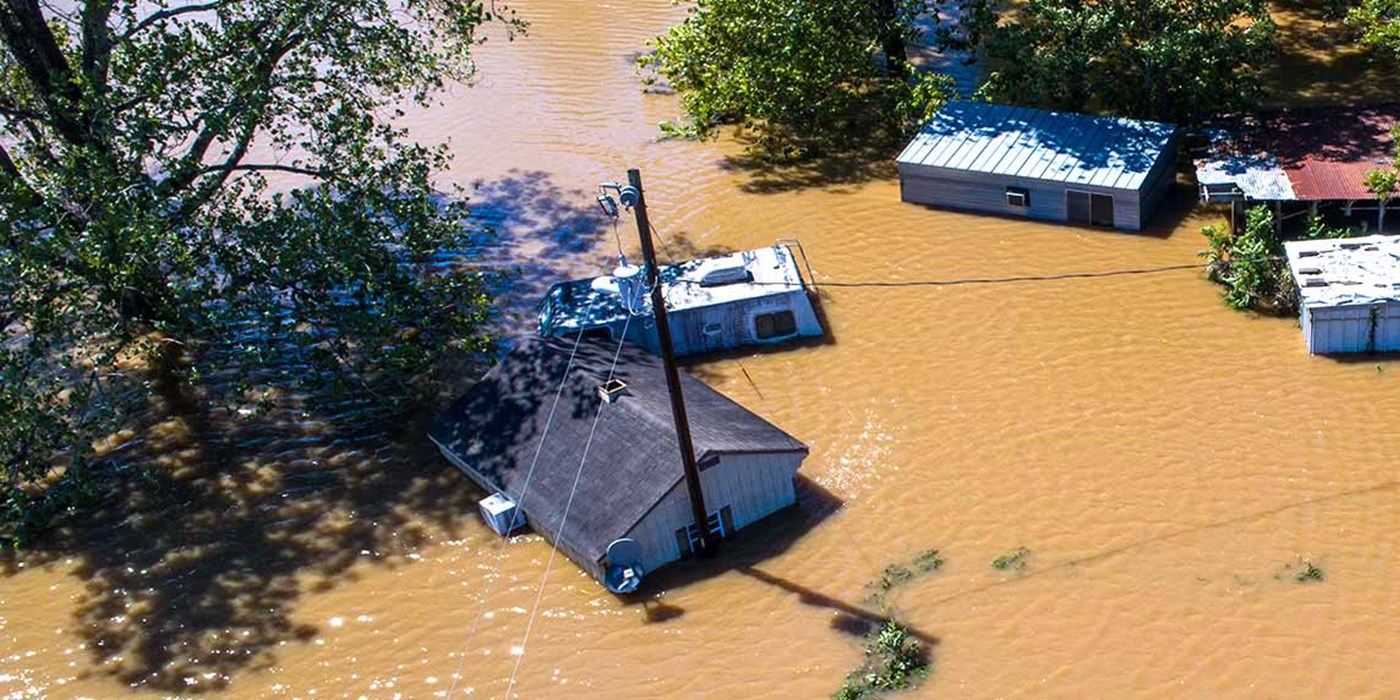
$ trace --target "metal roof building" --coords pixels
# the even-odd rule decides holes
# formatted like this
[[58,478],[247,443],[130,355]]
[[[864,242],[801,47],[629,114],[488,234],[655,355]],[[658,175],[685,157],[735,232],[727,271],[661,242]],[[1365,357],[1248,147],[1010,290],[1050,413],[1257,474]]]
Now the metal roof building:
[[[429,435],[446,458],[487,491],[502,493],[524,513],[526,522],[592,575],[605,578],[609,544],[628,537],[640,545],[640,564],[648,572],[688,553],[693,524],[663,369],[658,359],[635,345],[591,339],[574,340],[527,338],[439,418]],[[796,502],[794,477],[808,450],[803,443],[683,371],[681,380],[712,531],[723,536]],[[612,375],[627,387],[604,402],[599,389],[608,378],[616,352],[618,359]],[[535,466],[526,490],[526,479],[532,462]]]
[[903,201],[1038,219],[1139,230],[1174,181],[1174,148],[1176,128],[1168,124],[975,102],[951,101],[921,131],[897,157]]
[[1208,142],[1202,154],[1194,160],[1202,202],[1257,202],[1375,200],[1363,184],[1367,171],[1389,166],[1395,143],[1388,132],[1400,121],[1400,103],[1358,106],[1333,106],[1290,109],[1218,120],[1205,134]]
[[1317,354],[1400,351],[1400,237],[1376,235],[1359,238],[1289,241],[1284,245],[1293,277],[1299,289],[1300,322],[1310,353]]

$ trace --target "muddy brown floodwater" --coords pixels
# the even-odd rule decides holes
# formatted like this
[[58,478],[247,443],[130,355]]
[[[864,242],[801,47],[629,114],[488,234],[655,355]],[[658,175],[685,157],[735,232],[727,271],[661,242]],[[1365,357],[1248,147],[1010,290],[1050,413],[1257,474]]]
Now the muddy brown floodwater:
[[[860,662],[867,583],[887,564],[936,546],[948,563],[890,595],[896,613],[930,644],[935,671],[911,698],[1395,697],[1400,694],[1400,365],[1383,358],[1346,361],[1307,356],[1295,322],[1230,312],[1198,271],[1149,275],[941,288],[830,288],[823,295],[831,343],[698,363],[691,371],[809,444],[800,507],[740,538],[717,563],[658,574],[646,599],[620,602],[563,559],[551,571],[515,687],[521,698],[827,697]],[[171,479],[151,496],[171,505],[78,532],[72,542],[11,559],[0,581],[0,697],[146,697],[201,690],[234,697],[443,698],[460,668],[457,692],[484,698],[504,695],[550,548],[533,535],[501,546],[473,515],[474,489],[408,431],[407,448],[342,427],[351,406],[314,412],[285,408],[243,427],[174,417],[117,439],[157,454]],[[676,255],[801,239],[821,280],[901,280],[1049,274],[1191,263],[1208,215],[1193,212],[1186,192],[1140,236],[937,211],[901,204],[888,171],[800,176],[732,168],[736,144],[656,142],[656,123],[675,114],[674,97],[640,93],[631,59],[683,11],[666,2],[524,1],[516,8],[534,24],[529,38],[483,46],[479,85],[453,90],[442,107],[409,116],[418,137],[453,143],[456,181],[475,184],[479,214],[504,231],[499,264],[522,267],[511,311],[556,275],[596,272],[615,246],[592,209],[592,186],[642,168],[654,221]],[[1022,546],[1031,551],[1025,569],[998,572],[989,562]],[[476,636],[467,638],[489,578],[500,575]],[[1323,569],[1323,582],[1295,582],[1301,558]],[[224,432],[216,457],[200,437]]]

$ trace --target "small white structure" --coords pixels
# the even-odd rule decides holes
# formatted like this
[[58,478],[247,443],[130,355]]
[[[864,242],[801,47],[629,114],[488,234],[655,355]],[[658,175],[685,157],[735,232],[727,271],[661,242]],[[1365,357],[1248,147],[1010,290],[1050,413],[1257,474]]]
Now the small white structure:
[[[792,248],[780,245],[667,265],[659,270],[676,355],[685,356],[751,345],[775,344],[801,337],[820,337],[824,332]],[[636,296],[640,268],[623,265],[612,275],[553,284],[540,305],[540,335],[547,337],[563,337],[582,332],[616,339],[625,330],[627,339],[659,354],[659,344],[648,295]]]
[[1300,321],[1310,354],[1329,354],[1372,352],[1391,352],[1400,350],[1400,236],[1373,235],[1359,238],[1293,241],[1285,243],[1287,258],[1300,295]]
[[523,513],[518,511],[517,505],[513,500],[498,492],[481,499],[478,504],[483,520],[498,534],[506,536],[526,525],[526,519]]

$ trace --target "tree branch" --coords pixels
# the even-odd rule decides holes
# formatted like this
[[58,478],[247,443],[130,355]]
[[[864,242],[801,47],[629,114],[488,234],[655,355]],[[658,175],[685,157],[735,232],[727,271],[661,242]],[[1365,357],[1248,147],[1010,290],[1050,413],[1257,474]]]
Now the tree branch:
[[4,0],[0,5],[0,38],[52,115],[52,126],[70,144],[80,146],[88,142],[87,133],[72,112],[81,101],[81,89],[70,79],[71,69],[36,0]]
[[[205,124],[180,161],[187,169],[185,174],[172,177],[165,186],[166,191],[172,194],[189,186],[206,172],[200,168],[208,149],[221,134],[222,128],[234,120],[230,118],[257,102],[270,87],[272,77],[283,58],[305,40],[305,35],[297,33],[290,36],[256,64],[253,79],[249,85],[226,105],[217,110],[210,110],[199,118]],[[235,147],[235,153],[241,158],[252,138],[254,130],[246,128]]]
[[267,171],[284,172],[322,178],[328,177],[331,173],[330,169],[320,168],[309,168],[276,164],[254,164],[227,163],[214,166],[209,166],[199,171],[196,175],[201,176],[218,173],[228,173],[236,171]]
[[114,43],[119,43],[128,40],[133,36],[163,21],[182,15],[216,10],[230,1],[228,0],[213,0],[215,1],[173,8],[168,8],[155,12],[139,21],[114,39]]

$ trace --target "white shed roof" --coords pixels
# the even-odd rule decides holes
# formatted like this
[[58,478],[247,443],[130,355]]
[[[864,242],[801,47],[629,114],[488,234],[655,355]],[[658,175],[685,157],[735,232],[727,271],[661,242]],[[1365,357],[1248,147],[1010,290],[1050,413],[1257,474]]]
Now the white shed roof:
[[1400,301],[1400,236],[1374,235],[1360,238],[1289,241],[1285,243],[1285,250],[1293,276],[1299,288],[1303,308],[1325,307]]
[[1169,124],[966,101],[951,101],[929,122],[897,158],[898,163],[1118,189],[1140,189],[1159,155],[1171,146],[1176,127]]

